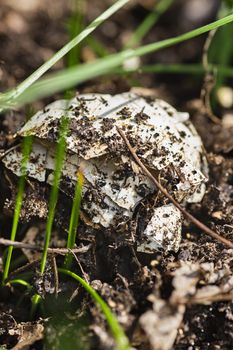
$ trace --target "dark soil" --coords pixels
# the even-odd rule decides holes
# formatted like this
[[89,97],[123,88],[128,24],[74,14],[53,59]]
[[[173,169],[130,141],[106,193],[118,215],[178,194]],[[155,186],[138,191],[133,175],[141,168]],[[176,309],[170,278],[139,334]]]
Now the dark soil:
[[[232,275],[233,251],[203,233],[190,223],[184,222],[182,243],[177,254],[159,252],[152,254],[136,253],[133,246],[127,239],[98,230],[89,230],[80,222],[78,246],[88,246],[85,252],[78,254],[79,263],[74,265],[73,270],[86,278],[114,311],[127,334],[133,347],[140,350],[153,349],[170,350],[193,349],[233,349],[233,280]],[[49,259],[45,273],[42,278],[39,273],[40,253],[26,250],[15,249],[10,279],[19,278],[26,272],[32,272],[33,290],[25,291],[25,287],[17,284],[2,287],[0,291],[0,344],[8,349],[42,349],[45,342],[47,349],[114,349],[114,344],[103,315],[98,308],[77,283],[60,275],[57,287],[53,259]],[[129,90],[132,85],[151,88],[156,96],[167,101],[179,109],[190,112],[191,118],[203,141],[209,164],[209,180],[203,203],[188,206],[188,210],[200,220],[227,239],[232,240],[233,194],[233,167],[232,152],[233,126],[214,122],[200,99],[203,82],[203,76],[136,73],[125,77],[109,76],[90,81],[77,88],[80,92],[97,92],[116,93]],[[55,1],[51,8],[47,1],[33,1],[31,7],[23,8],[26,1],[2,0],[0,7],[0,91],[2,92],[23,80],[70,39],[65,28],[72,11],[66,0]],[[155,28],[147,36],[143,44],[174,36],[215,20],[219,1],[188,1],[198,3],[201,10],[199,16],[189,9],[187,1],[178,0],[161,18]],[[117,52],[127,40],[128,35],[143,19],[153,6],[153,1],[139,1],[114,16],[96,31],[95,38],[102,42],[110,52]],[[206,35],[148,56],[141,60],[145,63],[196,63],[201,61]],[[1,163],[0,168],[0,236],[9,239],[17,180],[12,174],[7,174]],[[45,224],[43,220],[33,218],[27,211],[28,205],[26,200],[22,208],[25,221],[20,223],[17,235],[17,241],[42,245]],[[19,129],[25,119],[26,107],[0,116],[0,153],[13,145],[12,135]],[[65,228],[70,207],[64,204],[68,201],[61,193],[51,247],[64,247],[66,238]],[[26,199],[32,197],[46,210],[49,188],[28,187]],[[85,12],[86,22],[89,22],[112,2],[95,0],[89,3]],[[31,319],[30,313],[31,305],[30,298],[37,291],[44,299],[43,305]],[[87,62],[96,55],[85,42],[80,51],[81,61]],[[227,113],[232,115],[233,111],[217,104],[216,114],[223,122]],[[58,95],[32,104],[35,110],[63,95]],[[65,60],[55,65],[54,70],[65,66]],[[63,257],[56,255],[57,265],[62,265]],[[6,247],[0,245],[0,253],[3,258]],[[226,85],[231,86],[233,81],[227,80]],[[2,271],[2,259],[0,265]]]

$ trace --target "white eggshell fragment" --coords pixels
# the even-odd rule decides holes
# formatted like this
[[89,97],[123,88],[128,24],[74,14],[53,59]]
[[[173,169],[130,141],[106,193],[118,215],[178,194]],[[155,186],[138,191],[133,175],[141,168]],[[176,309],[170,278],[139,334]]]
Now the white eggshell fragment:
[[137,250],[143,252],[150,252],[152,253],[157,250],[166,248],[167,251],[171,250],[178,251],[181,238],[182,220],[182,216],[180,211],[172,204],[168,205],[164,205],[160,207],[154,209],[152,217],[143,233],[144,242],[138,246]]
[[[30,177],[32,177],[41,182],[45,182],[45,175],[46,173],[45,164],[47,153],[47,149],[38,143],[34,143],[32,147],[32,150],[30,155],[30,159],[27,165],[27,172]],[[3,162],[7,168],[13,171],[17,176],[21,176],[22,174],[21,172],[22,154],[19,149],[13,149],[13,150],[6,154],[7,155],[3,158]]]
[[[201,140],[194,127],[189,120],[189,114],[177,112],[172,106],[161,100],[152,100],[130,92],[113,96],[104,94],[82,94],[71,100],[61,100],[51,103],[32,117],[18,132],[19,136],[35,135],[33,150],[28,166],[28,175],[41,182],[46,181],[52,185],[52,173],[55,167],[55,144],[58,139],[61,117],[66,116],[69,120],[69,132],[66,139],[67,147],[67,152],[62,171],[63,178],[68,180],[70,188],[74,188],[78,171],[82,171],[85,180],[83,192],[82,209],[89,218],[90,222],[108,228],[115,228],[133,219],[133,215],[139,204],[156,194],[157,190],[150,180],[144,175],[129,153],[127,147],[117,131],[117,127],[122,129],[137,154],[150,171],[162,181],[171,194],[181,203],[201,201],[205,191],[205,186],[207,167]],[[139,251],[150,252],[162,248],[166,250],[177,250],[179,246],[182,220],[180,212],[172,205],[160,202],[159,207],[152,208],[153,214],[145,220],[147,224],[138,247]],[[16,175],[20,175],[20,165],[21,157],[19,149],[14,149],[7,154],[3,160],[6,167],[13,171]],[[66,188],[61,185],[60,190],[66,192]]]

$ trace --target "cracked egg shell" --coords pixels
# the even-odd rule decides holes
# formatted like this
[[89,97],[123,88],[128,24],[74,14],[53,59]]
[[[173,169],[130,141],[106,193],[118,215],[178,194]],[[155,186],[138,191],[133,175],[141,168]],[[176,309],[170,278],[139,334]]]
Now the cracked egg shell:
[[[135,208],[150,194],[155,193],[156,189],[151,182],[141,171],[130,155],[122,139],[117,131],[116,126],[123,130],[137,154],[151,171],[157,174],[161,180],[169,185],[169,192],[180,202],[199,202],[204,195],[207,166],[203,152],[201,140],[190,121],[188,113],[180,113],[164,101],[147,99],[134,93],[129,92],[116,95],[90,94],[79,95],[70,101],[62,100],[51,103],[32,117],[18,132],[19,136],[35,135],[35,140],[31,156],[28,166],[28,175],[39,181],[52,183],[52,173],[54,169],[55,149],[54,144],[58,139],[60,121],[63,116],[68,116],[70,129],[66,140],[67,144],[67,153],[62,172],[63,177],[70,181],[71,191],[75,184],[77,171],[81,169],[84,175],[85,181],[83,192],[82,209],[88,215],[92,222],[104,227],[115,227],[125,223],[132,218]],[[181,227],[181,216],[173,206],[162,205],[154,210],[153,217],[148,221],[148,225],[142,236],[143,243],[139,244],[139,251],[152,251],[161,247],[167,250],[176,250],[179,244]],[[13,171],[16,175],[20,175],[20,150],[14,149],[6,155],[3,161],[6,167]],[[172,225],[165,225],[166,220],[175,221]],[[61,190],[66,192],[66,188],[61,185]]]

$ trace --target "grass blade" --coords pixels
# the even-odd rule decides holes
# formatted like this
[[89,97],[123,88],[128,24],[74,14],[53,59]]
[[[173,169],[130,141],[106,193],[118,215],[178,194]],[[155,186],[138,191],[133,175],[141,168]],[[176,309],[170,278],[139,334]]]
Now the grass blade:
[[63,160],[64,162],[66,147],[66,136],[68,131],[69,121],[65,115],[61,122],[60,131],[60,135],[56,150],[55,165],[53,183],[50,196],[49,205],[48,216],[46,226],[46,231],[44,245],[41,262],[41,273],[43,274],[45,270],[49,244],[51,236],[52,229],[55,213],[59,190],[59,185],[62,172]]
[[112,333],[116,343],[117,347],[118,350],[130,350],[131,348],[129,344],[128,338],[126,336],[122,328],[119,324],[116,318],[113,314],[108,306],[105,302],[100,296],[86,281],[76,274],[66,269],[61,268],[57,268],[59,272],[67,275],[73,278],[80,283],[91,296],[94,300],[100,307],[105,316]]
[[[75,190],[75,194],[74,196],[72,210],[70,220],[70,221],[67,244],[67,248],[71,249],[74,247],[76,239],[77,230],[79,218],[81,201],[82,188],[83,186],[84,178],[81,172],[79,172],[77,178],[77,180]],[[70,253],[67,255],[65,259],[65,263],[64,265],[66,269],[69,269],[71,265],[73,259],[73,255]]]
[[[23,197],[25,185],[25,181],[27,169],[27,164],[30,156],[32,145],[32,137],[28,137],[24,138],[22,148],[22,154],[21,173],[20,180],[19,178],[18,190],[16,198],[15,208],[14,212],[12,228],[10,238],[10,240],[14,241],[16,236],[19,220],[21,208],[22,207]],[[3,285],[8,277],[11,261],[13,250],[13,246],[9,246],[6,260],[3,273]]]
[[29,290],[33,289],[32,288],[32,286],[26,281],[22,279],[12,279],[14,280],[10,280],[9,283],[12,284],[18,284],[24,286]]
[[149,44],[135,49],[128,49],[116,54],[111,55],[98,60],[92,63],[80,65],[62,71],[58,73],[52,74],[47,78],[40,81],[31,86],[30,90],[25,91],[18,99],[17,103],[20,104],[31,102],[39,98],[48,96],[54,93],[67,89],[93,78],[110,72],[115,68],[120,66],[126,60],[133,57],[140,56],[163,49],[196,37],[211,30],[222,26],[233,21],[233,14],[232,14],[221,19],[199,28],[193,30],[176,37],[167,39],[154,43]]
[[[70,40],[74,39],[80,33],[81,33],[84,27],[84,4],[85,0],[73,0],[73,9],[72,14],[69,19],[67,24],[67,28],[69,35]],[[80,45],[76,45],[73,49],[71,49],[67,55],[67,60],[66,58],[67,66],[68,67],[70,67],[75,65],[80,62],[80,55],[81,47]]]
[[[69,125],[69,121],[66,115],[61,119],[61,124],[59,130],[59,138],[56,149],[55,162],[55,169],[53,175],[53,183],[50,195],[49,204],[48,215],[46,224],[46,228],[44,244],[41,261],[41,265],[40,270],[41,274],[43,274],[45,270],[48,252],[49,245],[51,237],[52,230],[57,202],[58,198],[60,178],[61,178],[63,162],[65,157],[66,145],[66,138],[68,130]],[[34,314],[37,305],[41,299],[40,295],[36,294],[32,298],[32,308],[31,313]]]

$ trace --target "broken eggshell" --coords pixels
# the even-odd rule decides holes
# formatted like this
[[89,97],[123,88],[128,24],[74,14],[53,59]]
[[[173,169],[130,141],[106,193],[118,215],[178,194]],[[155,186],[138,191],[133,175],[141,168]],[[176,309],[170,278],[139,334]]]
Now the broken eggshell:
[[[70,187],[69,192],[65,186],[60,186],[61,191],[73,194],[78,170],[82,171],[85,179],[82,198],[82,211],[89,217],[88,222],[107,228],[116,228],[132,219],[137,206],[157,191],[154,185],[142,172],[130,155],[116,127],[123,130],[137,154],[148,168],[164,183],[171,194],[181,203],[192,202],[200,202],[204,194],[207,168],[201,140],[190,121],[188,113],[181,113],[162,100],[146,98],[131,92],[113,96],[104,94],[89,94],[79,95],[70,101],[62,100],[51,103],[32,117],[22,128],[17,135],[23,137],[30,135],[35,137],[32,151],[28,166],[28,175],[38,181],[52,183],[52,175],[55,165],[55,144],[58,139],[60,121],[63,116],[68,117],[70,130],[66,140],[67,144],[67,152],[62,171],[62,175]],[[147,225],[144,231],[140,233],[140,240],[137,250],[144,252],[152,252],[161,248],[167,250],[178,250],[181,236],[182,216],[178,209],[172,204],[167,204],[163,198],[150,212],[150,217],[144,219]],[[20,150],[16,148],[6,154],[3,160],[5,166],[19,176],[22,156]]]

